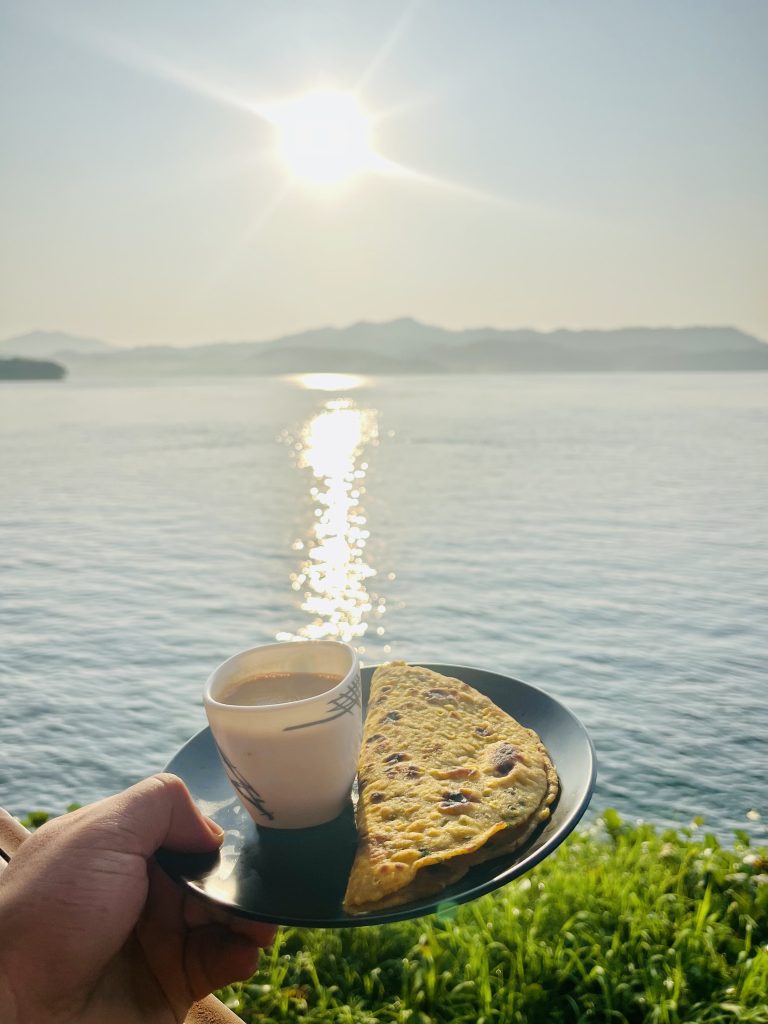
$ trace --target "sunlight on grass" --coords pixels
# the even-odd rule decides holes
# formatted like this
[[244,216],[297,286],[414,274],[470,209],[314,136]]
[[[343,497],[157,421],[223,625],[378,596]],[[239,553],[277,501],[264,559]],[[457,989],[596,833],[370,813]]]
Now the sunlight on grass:
[[750,848],[747,834],[739,832],[734,849],[723,849],[714,837],[694,829],[658,834],[649,825],[625,826],[615,812],[608,812],[589,829],[571,838],[553,857],[499,893],[434,917],[382,927],[329,931],[285,930],[253,980],[220,994],[247,1021],[326,1022],[353,1024],[406,1021],[410,1024],[540,1024],[576,1021],[656,1022],[660,1024],[731,1021],[766,1022],[768,1012],[768,851]]

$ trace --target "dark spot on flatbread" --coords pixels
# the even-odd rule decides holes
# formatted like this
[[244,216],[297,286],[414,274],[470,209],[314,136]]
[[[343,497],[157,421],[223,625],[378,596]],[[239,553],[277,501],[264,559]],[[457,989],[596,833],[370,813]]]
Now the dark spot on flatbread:
[[504,776],[509,774],[518,762],[519,758],[518,752],[509,744],[502,744],[492,753],[491,762],[494,773],[498,776]]
[[477,735],[484,737],[491,735],[492,731],[489,727],[476,727],[475,731]]
[[384,734],[375,734],[367,738],[366,743],[370,743],[379,740],[384,739]]
[[389,711],[385,717],[385,720],[390,721],[396,721],[400,720],[401,716],[398,712],[394,711]]
[[393,763],[400,762],[406,759],[406,755],[399,753],[395,753],[390,755],[384,759],[384,763]]
[[447,792],[442,794],[442,797],[445,802],[455,804],[468,802],[468,798],[461,792]]
[[377,792],[370,795],[370,802],[375,804],[380,803],[385,799],[384,794]]
[[421,774],[420,770],[413,765],[411,765],[406,768],[405,773],[405,777],[409,779],[413,779],[419,777]]

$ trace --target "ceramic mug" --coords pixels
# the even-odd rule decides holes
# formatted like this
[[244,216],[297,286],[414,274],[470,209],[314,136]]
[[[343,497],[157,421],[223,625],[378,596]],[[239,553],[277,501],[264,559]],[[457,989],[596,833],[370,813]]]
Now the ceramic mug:
[[[291,829],[314,826],[331,820],[340,814],[350,798],[362,735],[361,683],[358,656],[351,646],[337,641],[309,640],[264,645],[238,653],[219,666],[208,679],[204,693],[204,708],[227,775],[244,806],[258,826]],[[329,677],[327,690],[303,699],[292,699],[288,691],[284,702],[254,705],[229,703],[225,699],[247,681],[293,673],[310,673]]]

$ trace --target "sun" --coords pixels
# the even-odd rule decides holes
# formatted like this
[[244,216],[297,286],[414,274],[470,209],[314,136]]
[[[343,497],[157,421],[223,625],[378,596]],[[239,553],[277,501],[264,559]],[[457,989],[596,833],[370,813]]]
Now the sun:
[[278,156],[295,180],[310,186],[331,186],[344,184],[365,171],[376,169],[377,155],[374,150],[371,119],[353,93],[325,90],[310,93],[295,99],[272,105],[265,114],[278,130]]

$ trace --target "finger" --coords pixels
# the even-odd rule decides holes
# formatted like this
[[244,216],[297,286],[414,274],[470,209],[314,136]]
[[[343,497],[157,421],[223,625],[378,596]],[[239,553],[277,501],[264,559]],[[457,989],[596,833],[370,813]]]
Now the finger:
[[277,933],[277,926],[269,923],[257,921],[235,915],[206,901],[196,894],[187,892],[184,905],[184,921],[188,928],[197,928],[212,924],[218,924],[230,931],[244,936],[263,948],[271,947]]
[[270,947],[274,942],[278,930],[277,926],[269,923],[249,920],[236,917],[230,917],[226,925],[229,931],[235,934],[240,935],[264,948]]
[[185,968],[193,998],[199,999],[213,991],[233,982],[246,980],[254,974],[258,967],[260,951],[259,945],[242,935],[233,933],[224,927],[216,924],[194,930],[189,934],[185,947]]
[[28,831],[23,827],[19,821],[2,808],[0,808],[0,850],[10,858],[16,851],[21,844],[29,835]]
[[149,892],[143,912],[136,926],[136,935],[147,963],[152,965],[153,974],[162,981],[163,987],[172,1002],[193,1001],[185,973],[184,952],[187,931],[183,921],[184,891],[170,879],[155,861],[150,861],[148,874],[149,880]]
[[210,902],[204,900],[192,892],[187,891],[184,897],[183,916],[184,924],[189,928],[203,927],[215,923],[219,923],[220,920]]
[[212,852],[220,846],[223,836],[222,830],[213,822],[204,816],[195,805],[187,788],[181,779],[169,773],[162,773],[144,780],[114,797],[101,801],[91,809],[92,815],[116,821],[124,841],[123,849],[147,858],[161,847],[182,852]]
[[[258,948],[271,943],[275,934],[273,926],[238,919],[203,901],[174,884],[156,862],[150,862],[149,878],[150,882],[149,897],[142,917],[137,927],[137,936],[148,962],[152,963],[156,976],[164,978],[166,991],[177,993],[174,1005],[200,998],[221,985],[252,976],[258,964]],[[249,928],[248,934],[234,933],[230,926],[234,921]]]

